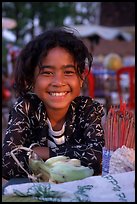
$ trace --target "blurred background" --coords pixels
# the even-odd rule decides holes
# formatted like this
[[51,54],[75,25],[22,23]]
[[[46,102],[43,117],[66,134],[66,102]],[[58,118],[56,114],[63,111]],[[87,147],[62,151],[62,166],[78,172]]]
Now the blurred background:
[[[15,101],[14,88],[13,90],[14,81],[13,72],[15,63],[19,53],[26,43],[30,41],[34,36],[49,28],[60,26],[69,26],[79,31],[76,34],[81,36],[83,41],[93,56],[93,63],[91,72],[84,86],[81,94],[90,96],[96,99],[103,104],[106,114],[111,106],[120,104],[120,95],[122,90],[122,100],[126,102],[129,106],[128,107],[134,111],[135,102],[134,101],[134,89],[135,81],[134,77],[135,63],[135,2],[59,2],[2,2],[2,120],[3,136],[5,133],[5,128],[7,127],[8,113],[10,108]],[[123,70],[126,66],[126,73],[122,72],[121,79],[118,78],[119,70]]]

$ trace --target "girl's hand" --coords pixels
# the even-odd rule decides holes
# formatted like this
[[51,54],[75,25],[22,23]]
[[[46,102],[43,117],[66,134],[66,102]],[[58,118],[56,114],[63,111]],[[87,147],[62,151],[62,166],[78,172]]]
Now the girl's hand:
[[41,159],[46,160],[49,158],[49,148],[47,147],[43,147],[35,146],[37,147],[33,147],[32,149]]

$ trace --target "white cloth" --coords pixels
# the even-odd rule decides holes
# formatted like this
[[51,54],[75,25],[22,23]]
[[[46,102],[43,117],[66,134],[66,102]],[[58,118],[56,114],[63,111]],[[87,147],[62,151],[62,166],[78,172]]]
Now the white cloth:
[[52,139],[53,137],[53,139],[55,143],[51,142],[53,141],[48,140],[48,146],[52,148],[53,148],[57,145],[54,145],[57,144],[60,145],[58,144],[63,144],[65,141],[65,137],[64,133],[65,131],[65,127],[66,123],[64,123],[61,130],[59,131],[54,131],[52,128],[52,126],[50,121],[47,117],[47,121],[49,128],[49,134]]
[[[135,202],[135,171],[129,171],[131,172],[127,172],[116,174],[110,174],[103,176],[94,176],[84,179],[75,181],[67,182],[60,184],[50,184],[45,182],[37,183],[28,183],[16,185],[11,185],[6,187],[4,193],[6,195],[17,194],[21,196],[30,196],[30,195],[40,200],[50,201],[65,202],[120,202]],[[41,185],[41,190],[39,190],[39,198],[36,195],[36,188],[40,187]],[[47,193],[42,194],[42,189],[45,189],[46,188],[48,193],[47,197]],[[55,195],[56,193],[56,196],[52,196]]]

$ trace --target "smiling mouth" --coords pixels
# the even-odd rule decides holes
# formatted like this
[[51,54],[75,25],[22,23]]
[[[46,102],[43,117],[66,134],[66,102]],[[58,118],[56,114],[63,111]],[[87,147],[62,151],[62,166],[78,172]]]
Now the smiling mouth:
[[59,97],[64,96],[69,92],[49,92],[50,95],[53,96]]

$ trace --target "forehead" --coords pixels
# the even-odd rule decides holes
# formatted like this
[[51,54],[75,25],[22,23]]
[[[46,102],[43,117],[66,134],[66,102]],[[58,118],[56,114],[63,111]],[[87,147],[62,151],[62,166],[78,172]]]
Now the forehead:
[[50,49],[46,55],[45,57],[44,55],[42,61],[48,60],[52,60],[53,61],[54,59],[59,60],[63,60],[61,61],[66,60],[72,60],[74,61],[73,53],[72,55],[67,49],[60,47],[57,47]]

